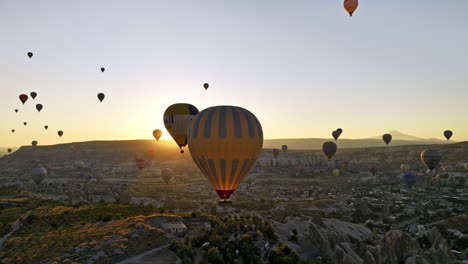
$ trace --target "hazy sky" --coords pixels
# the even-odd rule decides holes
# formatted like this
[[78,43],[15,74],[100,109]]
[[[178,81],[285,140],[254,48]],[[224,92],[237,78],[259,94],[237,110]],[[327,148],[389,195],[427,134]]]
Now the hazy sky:
[[[468,0],[403,0],[381,1],[362,0],[352,19],[343,11],[342,0],[261,0],[81,1],[40,1],[0,0],[0,146],[29,145],[32,140],[38,140],[40,145],[100,139],[133,139],[152,138],[152,129],[164,128],[162,116],[168,105],[181,102],[192,103],[201,110],[214,105],[237,105],[251,110],[261,122],[266,138],[330,137],[331,131],[339,127],[343,128],[343,138],[360,138],[380,135],[393,129],[416,136],[442,138],[443,129],[454,130],[454,140],[468,140]],[[18,94],[36,91],[39,97],[22,107]],[[107,96],[103,103],[99,103],[96,94],[103,91]],[[45,107],[40,114],[35,109],[35,103],[42,103]],[[55,133],[60,129],[66,132],[61,139]],[[26,57],[28,51],[35,52],[32,60]],[[211,83],[207,92],[203,88],[203,82]],[[107,67],[104,74],[100,72],[100,66]],[[49,131],[42,129],[47,123]]]

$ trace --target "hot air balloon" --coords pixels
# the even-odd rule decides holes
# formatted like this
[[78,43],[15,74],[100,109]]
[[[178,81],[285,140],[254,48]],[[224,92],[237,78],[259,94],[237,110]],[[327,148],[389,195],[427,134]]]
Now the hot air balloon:
[[31,173],[31,177],[34,182],[38,185],[43,181],[47,174],[47,172],[44,168],[40,167],[41,168],[36,168],[32,169]]
[[335,142],[338,138],[340,134],[339,132],[335,130],[335,131],[332,132],[332,135],[335,140]]
[[15,112],[18,113],[18,109],[15,109]]
[[346,161],[342,163],[342,168],[346,170],[347,170],[349,166],[349,162]]
[[206,109],[199,113],[193,120],[188,132],[188,142],[192,158],[216,191],[223,202],[228,202],[227,200],[236,189],[244,177],[255,163],[260,154],[263,143],[263,133],[261,125],[257,118],[249,111],[240,107],[232,106],[214,106]]
[[344,3],[343,3],[345,10],[349,13],[350,17],[351,17],[353,13],[354,13],[358,6],[358,0],[344,0]]
[[38,111],[39,113],[43,108],[42,104],[38,104],[37,103],[36,108]]
[[25,94],[21,94],[19,97],[20,100],[23,104],[23,106],[28,99],[28,96]]
[[161,177],[166,184],[169,184],[171,180],[172,179],[174,174],[173,170],[169,168],[166,168],[161,171]]
[[103,93],[99,93],[97,96],[101,103],[104,99],[105,97],[105,95]]
[[337,145],[333,142],[325,142],[322,147],[322,149],[324,153],[328,158],[330,161],[335,154],[337,150]]
[[82,161],[75,161],[74,163],[74,167],[77,169],[82,169],[86,167],[85,163]]
[[444,131],[444,135],[448,141],[449,139],[450,141],[451,136],[452,138],[453,132],[451,130],[448,130]]
[[59,131],[56,133],[60,136],[58,137],[62,137],[63,133],[63,131]]
[[204,85],[203,85],[206,91],[209,87],[209,84],[208,83],[204,83]]
[[416,175],[414,173],[408,172],[409,173],[405,173],[402,178],[403,182],[409,187],[411,188],[415,183],[416,185]]
[[27,124],[27,122],[23,122],[24,126],[28,125]]
[[282,145],[282,151],[285,152],[288,150],[288,146],[286,145]]
[[180,103],[178,104],[173,104],[167,108],[164,114],[164,123],[166,128],[173,138],[178,145],[182,153],[184,153],[183,149],[187,144],[187,133],[190,123],[199,112],[197,108],[190,104]]
[[339,134],[340,135],[341,135],[343,131],[341,128],[339,128],[336,130]]
[[156,129],[153,131],[153,135],[158,142],[159,140],[160,139],[162,135],[162,131],[160,129]]
[[28,52],[27,55],[30,59],[31,58],[33,57],[33,53],[32,52]]
[[48,128],[48,126],[46,125],[44,127],[46,131]]
[[280,153],[280,150],[276,148],[275,148],[272,150],[274,158],[277,159]]
[[34,101],[35,97],[36,99],[37,93],[36,92],[31,92],[30,95]]
[[369,170],[372,174],[374,176],[375,176],[377,171],[377,167],[373,166],[371,166]]
[[389,134],[384,134],[382,137],[383,140],[386,144],[387,145],[391,142],[392,138],[393,137]]
[[37,146],[38,142],[36,141],[32,141],[31,144],[33,147]]
[[146,165],[146,161],[144,159],[140,158],[136,158],[135,163],[136,161],[136,167],[141,171],[143,170]]
[[102,67],[100,68],[101,72],[104,72],[106,70],[104,69],[106,68]]
[[335,169],[334,168],[333,173],[335,176],[339,176],[340,174],[340,170],[339,169]]
[[442,158],[442,156],[439,151],[432,149],[427,149],[427,150],[422,151],[420,156],[422,161],[426,166],[426,167],[432,171],[435,169],[440,162]]
[[12,149],[10,147],[8,150],[8,153],[11,153],[12,151]]
[[409,171],[410,169],[410,165],[406,164],[401,164],[400,168],[401,172],[405,173]]
[[15,131],[15,129],[12,129],[11,132],[14,133]]

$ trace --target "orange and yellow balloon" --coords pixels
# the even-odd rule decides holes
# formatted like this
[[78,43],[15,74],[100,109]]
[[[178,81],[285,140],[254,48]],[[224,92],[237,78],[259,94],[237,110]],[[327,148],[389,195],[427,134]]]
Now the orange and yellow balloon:
[[183,103],[178,104],[173,104],[167,108],[164,114],[164,123],[166,128],[173,138],[178,145],[182,153],[184,153],[183,149],[187,144],[187,133],[190,123],[195,116],[200,112],[194,105]]
[[188,132],[188,143],[191,155],[197,165],[221,198],[227,200],[236,189],[249,170],[255,163],[260,154],[263,143],[263,133],[261,125],[257,118],[249,111],[240,107],[232,106],[214,106],[206,109],[199,113],[193,120]]
[[159,140],[160,139],[162,135],[162,131],[160,129],[156,129],[153,131],[153,135],[158,142]]
[[349,14],[351,17],[357,8],[358,6],[358,0],[344,0],[344,2],[343,4],[345,9]]

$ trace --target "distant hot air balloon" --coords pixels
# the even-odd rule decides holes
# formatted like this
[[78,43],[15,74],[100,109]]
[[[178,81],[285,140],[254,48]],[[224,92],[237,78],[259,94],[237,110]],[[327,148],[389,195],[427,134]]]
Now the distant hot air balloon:
[[206,109],[199,113],[193,120],[188,133],[188,142],[192,158],[211,184],[218,194],[225,202],[237,188],[244,177],[255,163],[260,154],[263,143],[263,133],[261,125],[257,118],[249,111],[240,107],[232,106],[215,106]]
[[103,93],[99,93],[97,96],[101,103],[104,99],[105,97],[105,95]]
[[209,87],[209,84],[208,83],[204,83],[204,85],[203,85],[206,91]]
[[10,147],[8,150],[8,153],[11,153],[12,151],[12,149]]
[[450,141],[451,136],[452,138],[453,132],[451,130],[448,130],[444,131],[444,135],[448,141],[449,139]]
[[334,175],[336,176],[340,176],[340,170],[338,169],[334,169],[333,172]]
[[182,103],[177,104],[173,104],[167,108],[164,114],[164,123],[167,130],[171,135],[175,141],[178,145],[182,153],[184,153],[183,149],[187,144],[187,133],[190,123],[199,112],[199,110],[194,106],[190,104]]
[[372,174],[374,176],[375,176],[377,171],[377,167],[375,166],[371,166],[369,170]]
[[346,170],[347,170],[349,166],[349,162],[346,161],[342,163],[342,168]]
[[23,122],[24,126],[28,125],[27,124],[27,122]]
[[384,134],[382,137],[383,140],[386,144],[387,145],[391,142],[392,138],[393,137],[389,134]]
[[37,103],[36,108],[38,111],[39,112],[43,109],[43,105],[42,104],[38,104]]
[[106,68],[102,67],[100,68],[101,72],[104,72],[106,70],[104,69]]
[[275,148],[272,150],[274,158],[277,159],[280,153],[280,150],[276,148]]
[[351,17],[353,13],[354,13],[358,6],[358,0],[344,0],[344,3],[343,3],[345,10],[349,13],[350,17]]
[[328,158],[330,161],[335,154],[337,150],[337,145],[333,142],[325,142],[322,147],[322,149],[324,153]]
[[15,112],[18,113],[18,109],[15,109]]
[[12,129],[11,132],[14,133],[15,131],[15,129]]
[[402,179],[405,184],[409,187],[412,187],[415,183],[416,185],[416,175],[413,173],[409,172],[404,174]]
[[35,97],[36,99],[37,93],[36,92],[31,92],[30,95],[34,101]]
[[143,170],[146,165],[146,161],[145,160],[141,158],[137,158],[135,161],[136,163],[136,167],[141,171]]
[[153,131],[153,135],[158,142],[159,140],[160,139],[162,135],[162,131],[160,129],[156,129]]
[[46,125],[44,127],[46,131],[48,128],[48,126]]
[[340,135],[341,135],[343,131],[341,128],[339,128],[336,130],[339,134]]
[[339,132],[335,130],[335,131],[332,132],[332,135],[335,140],[335,141],[339,138],[340,134]]
[[285,152],[288,150],[288,146],[286,145],[282,145],[282,151]]
[[422,151],[420,156],[422,161],[426,166],[426,167],[432,171],[435,169],[440,162],[442,158],[442,156],[439,151],[432,149],[427,149],[427,150]]
[[33,147],[37,146],[38,142],[36,141],[32,141],[31,144]]
[[21,94],[19,97],[20,100],[23,104],[23,106],[28,99],[28,96],[25,94]]
[[75,161],[74,163],[74,167],[77,169],[82,169],[86,167],[86,164],[82,161]]
[[58,137],[62,137],[63,133],[63,131],[59,131],[56,133],[60,136]]
[[166,168],[161,171],[161,177],[166,184],[170,184],[169,183],[173,177],[174,173],[172,169],[168,168]]
[[31,58],[33,57],[33,53],[32,52],[28,52],[27,55],[30,59]]
[[31,170],[31,179],[38,185],[43,181],[47,174],[47,172],[44,168],[40,167],[41,168],[35,168]]
[[401,172],[405,173],[409,171],[410,169],[410,165],[406,164],[401,164],[400,168]]

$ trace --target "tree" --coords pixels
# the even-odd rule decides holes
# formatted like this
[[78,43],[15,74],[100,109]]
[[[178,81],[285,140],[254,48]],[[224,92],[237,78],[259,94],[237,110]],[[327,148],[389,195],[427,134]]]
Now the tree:
[[209,249],[206,255],[206,257],[208,261],[208,263],[215,264],[222,264],[224,263],[223,256],[217,247],[213,247]]
[[270,254],[268,259],[271,264],[306,264],[307,262],[302,258],[298,255],[296,251],[288,247],[287,245],[282,244],[277,248]]
[[260,251],[256,246],[253,239],[249,235],[245,234],[246,235],[242,235],[239,241],[239,253],[244,263],[249,264],[259,263],[260,259]]

